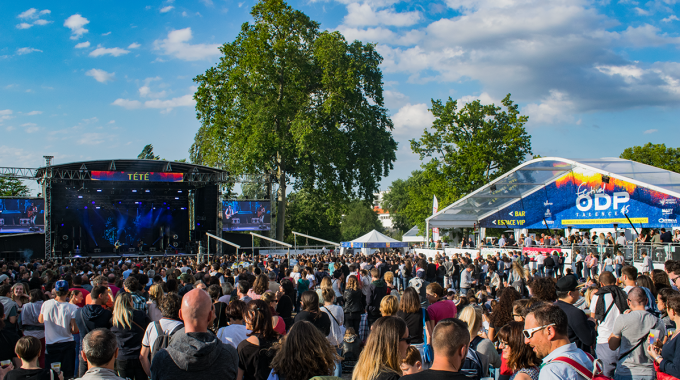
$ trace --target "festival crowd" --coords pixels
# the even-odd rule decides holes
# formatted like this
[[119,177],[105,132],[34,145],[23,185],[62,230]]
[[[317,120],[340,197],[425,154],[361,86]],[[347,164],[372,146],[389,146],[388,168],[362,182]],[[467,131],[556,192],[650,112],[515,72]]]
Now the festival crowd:
[[676,284],[680,275],[680,261],[666,261],[663,270],[650,265],[641,269],[611,258],[593,271],[591,254],[574,253],[585,265],[565,269],[564,257],[557,253],[530,258],[515,250],[482,258],[460,255],[401,253],[394,251],[342,256],[334,253],[288,257],[254,256],[224,256],[201,262],[185,257],[31,260],[27,262],[0,261],[0,380],[33,379],[145,379],[308,380],[347,378],[354,380],[480,380],[488,377],[503,380],[608,380],[680,379],[680,344],[675,326],[680,320],[680,295]]

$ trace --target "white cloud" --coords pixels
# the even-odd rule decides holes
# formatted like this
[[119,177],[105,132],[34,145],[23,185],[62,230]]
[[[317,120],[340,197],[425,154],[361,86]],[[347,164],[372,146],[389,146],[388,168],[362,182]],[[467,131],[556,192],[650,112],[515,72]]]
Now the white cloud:
[[626,82],[630,82],[634,79],[640,79],[644,72],[642,69],[634,65],[612,66],[603,65],[594,67],[599,71],[607,75],[612,76],[616,75],[622,77]]
[[93,57],[97,57],[105,55],[110,55],[116,57],[129,53],[129,51],[121,48],[116,47],[112,48],[105,48],[100,46],[102,45],[98,45],[97,49],[96,49],[91,52],[90,52],[89,56]]
[[212,6],[214,5],[212,0],[199,0],[207,6]]
[[103,36],[107,36],[111,34],[111,31],[108,32],[100,34]]
[[423,103],[417,104],[411,104],[409,103],[400,108],[398,112],[394,115],[391,118],[394,124],[394,129],[393,133],[396,135],[404,135],[407,137],[414,137],[421,134],[423,130],[431,126],[435,118],[429,110],[427,105]]
[[383,92],[384,102],[386,107],[391,110],[397,110],[409,103],[409,97],[402,93],[395,90],[384,90]]
[[669,15],[671,16],[662,19],[661,21],[666,23],[669,22],[676,21],[680,20],[677,16],[673,15]]
[[40,111],[34,110],[35,111],[31,111],[26,114],[27,115],[31,116],[35,115],[39,115],[43,113],[44,112]]
[[115,120],[111,120],[107,123],[110,124],[115,124]]
[[642,16],[646,16],[650,15],[650,12],[645,10],[638,7],[635,7],[634,9],[637,14]]
[[98,145],[107,141],[111,140],[114,136],[109,134],[101,133],[82,133],[81,138],[76,141],[79,145]]
[[155,92],[151,91],[150,87],[146,85],[139,88],[140,97],[159,98],[165,97],[166,95],[166,91]]
[[13,126],[9,126],[5,128],[6,130],[6,131],[10,132],[15,130],[16,128]]
[[89,41],[85,41],[77,44],[75,46],[76,49],[86,48],[90,46],[90,42]]
[[155,49],[162,50],[163,54],[170,55],[186,61],[195,61],[207,59],[219,55],[219,44],[190,44],[188,43],[192,38],[191,28],[169,31],[167,38],[162,40],[155,40],[154,45]]
[[96,80],[101,83],[105,83],[114,79],[115,73],[109,73],[103,70],[93,68],[85,73],[87,74],[85,75],[93,77]]
[[31,8],[21,13],[17,16],[17,18],[24,19],[34,19],[46,14],[50,14],[52,12],[51,11],[47,9],[40,11],[34,8]]
[[30,54],[28,53],[37,52],[42,52],[42,50],[28,47],[23,47],[25,48],[21,48],[17,49],[16,53],[19,55]]
[[160,9],[160,13],[166,13],[172,10],[173,8],[174,10],[174,6],[167,6],[165,7],[164,7]]
[[20,126],[25,127],[35,126],[38,124],[32,123],[25,123]]
[[398,12],[388,9],[376,11],[368,4],[351,3],[347,6],[348,14],[345,16],[343,24],[350,26],[364,26],[381,25],[404,26],[409,26],[415,24],[421,19],[421,15],[419,11],[407,12]]
[[111,105],[115,105],[123,107],[127,109],[136,109],[141,108],[142,105],[140,101],[136,100],[132,100],[119,98],[115,100]]
[[458,108],[460,109],[465,104],[470,103],[478,99],[482,105],[490,105],[492,104],[496,106],[502,106],[501,100],[492,98],[486,91],[477,96],[471,95],[464,96],[458,99]]
[[657,129],[648,129],[650,130],[646,130],[642,133],[646,134],[650,134],[654,133],[658,131]]
[[35,21],[34,21],[33,25],[39,25],[41,26],[46,25],[50,23],[52,23],[52,21],[48,21],[43,19],[39,19]]
[[135,42],[131,44],[128,47],[128,49],[136,49],[140,47],[141,45],[139,43]]
[[522,113],[529,116],[529,122],[532,125],[540,125],[557,123],[562,122],[568,122],[573,120],[573,114],[575,107],[573,102],[569,99],[568,95],[557,90],[552,89],[548,97],[543,99],[540,104],[533,103],[527,105],[523,108]]
[[83,17],[79,14],[74,14],[65,20],[64,26],[71,29],[72,34],[70,38],[74,40],[78,39],[84,34],[89,31],[83,27],[90,22],[90,21]]
[[9,109],[4,109],[6,110],[0,110],[0,121],[8,120],[12,118],[14,117],[10,115],[14,114],[13,113],[13,111]]
[[33,26],[32,24],[26,23],[25,22],[16,25],[16,28],[21,29],[27,29]]

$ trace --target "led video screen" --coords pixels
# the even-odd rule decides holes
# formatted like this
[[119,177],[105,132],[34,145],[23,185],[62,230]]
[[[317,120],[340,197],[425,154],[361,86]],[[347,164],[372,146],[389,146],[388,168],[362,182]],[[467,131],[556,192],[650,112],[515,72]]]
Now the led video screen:
[[44,233],[44,200],[40,198],[20,198],[0,198],[0,233],[24,233],[35,232]]
[[228,200],[222,202],[222,209],[223,231],[266,231],[271,229],[271,205],[270,201],[251,200]]

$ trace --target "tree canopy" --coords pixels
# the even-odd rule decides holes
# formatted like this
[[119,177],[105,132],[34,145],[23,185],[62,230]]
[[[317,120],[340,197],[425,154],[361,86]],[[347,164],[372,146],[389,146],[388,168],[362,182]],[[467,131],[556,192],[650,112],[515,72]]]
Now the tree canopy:
[[225,168],[234,174],[253,173],[275,173],[278,183],[277,238],[283,239],[287,184],[292,181],[296,189],[317,190],[326,198],[347,199],[357,196],[369,200],[378,186],[380,178],[388,174],[395,160],[396,143],[391,134],[393,125],[384,106],[382,75],[379,65],[382,59],[372,44],[348,43],[339,32],[319,31],[319,24],[281,0],[261,0],[252,9],[253,23],[244,23],[235,41],[224,44],[220,49],[223,54],[219,63],[194,79],[199,85],[195,94],[197,117],[202,122],[190,151],[192,162]]
[[381,232],[384,230],[376,212],[371,209],[370,204],[363,201],[354,201],[349,205],[346,213],[342,220],[342,223],[340,229],[343,241],[349,241],[361,236],[373,230],[374,229]]
[[[318,195],[309,193],[305,189],[289,194],[288,199],[287,216],[285,222],[285,230],[286,232],[284,241],[291,243],[294,241],[292,231],[303,233],[308,235],[327,240],[338,242],[341,240],[340,226],[342,211],[345,205],[337,204],[331,204],[322,197]],[[310,244],[318,244],[320,243],[310,241]]]
[[136,158],[141,159],[160,160],[159,156],[154,155],[153,149],[153,145],[151,144],[147,144]]
[[29,195],[29,190],[28,186],[24,185],[21,179],[10,177],[0,176],[0,196],[17,196],[21,197]]
[[650,142],[642,146],[637,146],[626,148],[620,156],[620,158],[630,160],[649,165],[679,173],[680,173],[680,148],[665,147],[665,144],[653,144]]

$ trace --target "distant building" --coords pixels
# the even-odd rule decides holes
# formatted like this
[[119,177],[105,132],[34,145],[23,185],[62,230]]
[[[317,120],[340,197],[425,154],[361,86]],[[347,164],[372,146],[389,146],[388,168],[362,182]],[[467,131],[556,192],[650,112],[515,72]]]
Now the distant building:
[[392,219],[388,210],[383,210],[381,205],[384,195],[388,193],[388,191],[381,191],[374,194],[373,209],[378,215],[380,221],[384,229],[393,229],[393,224]]

